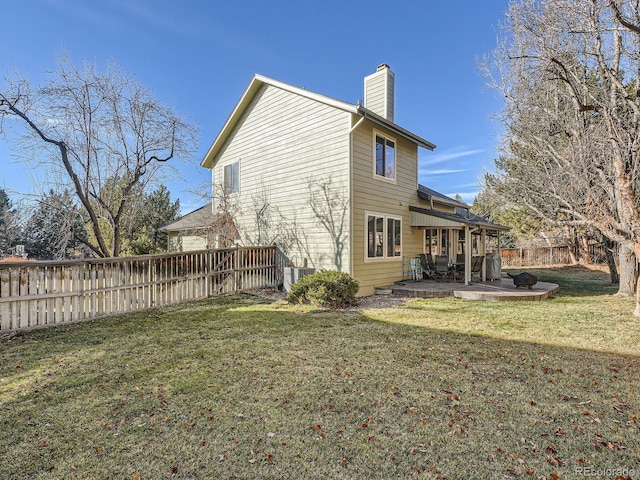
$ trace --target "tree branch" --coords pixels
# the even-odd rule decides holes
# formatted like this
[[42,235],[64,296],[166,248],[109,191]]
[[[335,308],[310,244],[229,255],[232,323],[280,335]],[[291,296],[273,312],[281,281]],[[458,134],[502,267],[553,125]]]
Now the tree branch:
[[609,0],[609,5],[617,21],[626,28],[632,32],[640,35],[640,26],[633,23],[623,17],[621,12],[617,5],[615,0]]

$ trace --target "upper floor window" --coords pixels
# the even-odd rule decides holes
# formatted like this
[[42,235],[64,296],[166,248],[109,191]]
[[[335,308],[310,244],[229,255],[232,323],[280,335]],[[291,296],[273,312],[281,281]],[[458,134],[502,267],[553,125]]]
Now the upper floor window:
[[395,141],[376,133],[375,146],[375,175],[387,178],[391,180],[395,180],[396,176],[395,147]]
[[229,194],[232,193],[239,193],[239,162],[235,162],[224,167],[224,180],[223,182],[225,193]]

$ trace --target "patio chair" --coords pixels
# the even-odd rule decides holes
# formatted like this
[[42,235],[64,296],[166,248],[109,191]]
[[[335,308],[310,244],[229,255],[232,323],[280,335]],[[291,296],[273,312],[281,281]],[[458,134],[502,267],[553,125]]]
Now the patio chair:
[[485,256],[473,256],[472,258],[471,269],[471,277],[472,277],[477,274],[480,278],[481,277],[482,267],[484,260]]
[[437,255],[435,264],[436,268],[436,271],[439,277],[446,276],[448,277],[450,274],[448,257],[445,255]]
[[434,279],[438,278],[438,276],[434,262],[431,254],[420,254],[420,260],[422,268],[423,279]]
[[453,276],[455,281],[464,279],[465,271],[465,254],[457,254],[456,258],[456,262],[451,272]]
[[464,280],[465,274],[465,264],[466,263],[462,262],[460,263],[456,263],[453,268],[451,272],[452,276],[453,274],[454,281],[463,280]]

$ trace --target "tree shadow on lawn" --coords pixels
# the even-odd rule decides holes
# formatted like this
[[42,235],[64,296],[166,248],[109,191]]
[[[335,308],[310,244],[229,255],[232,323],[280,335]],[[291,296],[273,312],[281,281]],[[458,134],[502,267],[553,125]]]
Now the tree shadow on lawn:
[[0,422],[0,449],[6,452],[0,464],[2,478],[84,478],[103,475],[129,479],[138,472],[142,478],[405,478],[421,474],[451,478],[484,478],[516,474],[574,476],[577,468],[636,468],[640,442],[638,431],[640,358],[498,339],[373,320],[360,311],[341,312],[291,308],[244,296],[218,299],[25,334],[0,344],[0,399],[4,412]]

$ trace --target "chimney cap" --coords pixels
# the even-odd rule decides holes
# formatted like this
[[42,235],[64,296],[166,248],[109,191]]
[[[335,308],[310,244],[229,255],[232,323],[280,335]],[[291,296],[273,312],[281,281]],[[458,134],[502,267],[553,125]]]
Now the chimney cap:
[[385,63],[383,63],[379,65],[378,64],[377,71],[380,71],[386,69],[390,69],[389,65]]

